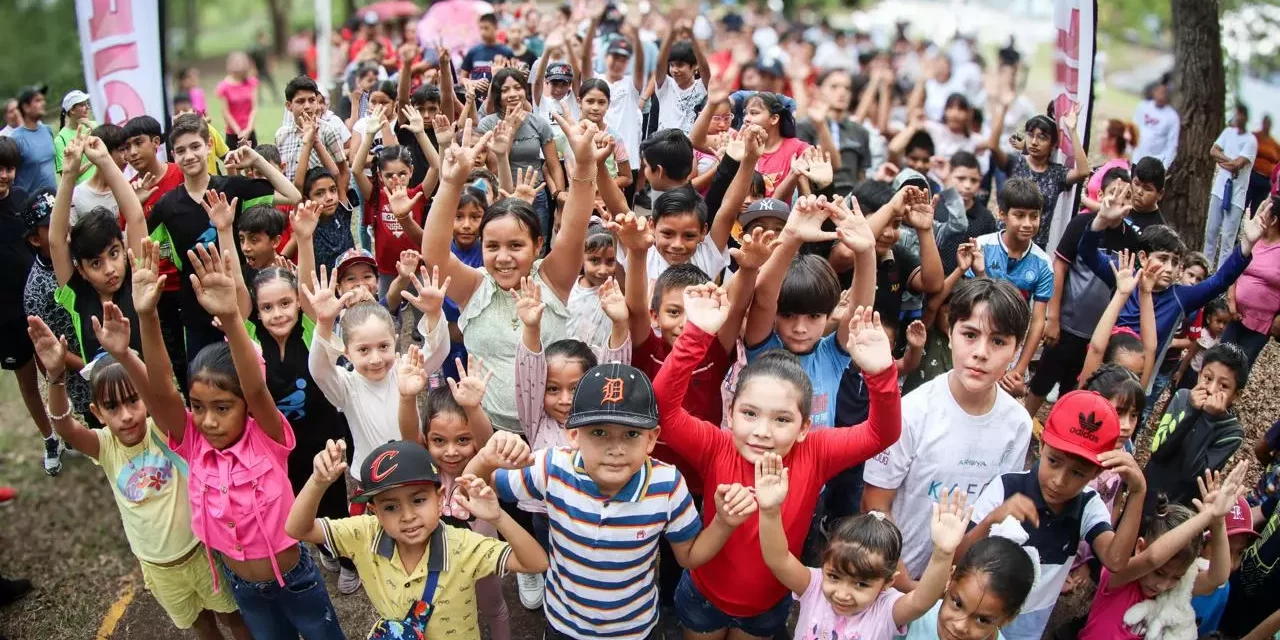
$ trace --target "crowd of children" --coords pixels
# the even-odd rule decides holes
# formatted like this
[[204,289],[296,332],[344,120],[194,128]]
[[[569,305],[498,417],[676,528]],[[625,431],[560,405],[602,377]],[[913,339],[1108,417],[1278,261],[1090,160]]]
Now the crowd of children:
[[[259,84],[248,56],[235,54],[214,94],[225,104],[225,131],[214,130],[194,71],[183,71],[173,113],[96,126],[77,95],[59,140],[57,189],[17,191],[18,144],[0,136],[0,219],[13,227],[5,267],[26,312],[11,323],[31,340],[5,353],[45,440],[44,471],[57,475],[64,445],[93,459],[105,473],[148,589],[177,626],[204,638],[344,638],[323,571],[337,572],[339,597],[364,590],[379,619],[368,638],[510,639],[516,631],[501,586],[512,572],[522,606],[544,612],[546,638],[800,638],[804,640],[1268,637],[1273,630],[1280,425],[1254,448],[1265,472],[1251,490],[1237,401],[1280,310],[1280,224],[1269,200],[1252,213],[1214,271],[1161,217],[1166,165],[1153,155],[1090,169],[1074,108],[1001,127],[1018,103],[1003,51],[987,127],[954,75],[973,62],[895,42],[888,54],[838,36],[754,38],[741,17],[636,20],[608,6],[542,21],[505,12],[479,18],[480,44],[459,59],[361,27],[336,115],[323,86],[304,74],[282,88],[287,111],[271,145],[257,141]],[[1086,204],[1049,247],[1050,217],[1061,195],[1088,179]],[[1061,593],[1091,592],[1084,616],[1054,616]],[[1053,159],[1061,140],[1072,168]]]

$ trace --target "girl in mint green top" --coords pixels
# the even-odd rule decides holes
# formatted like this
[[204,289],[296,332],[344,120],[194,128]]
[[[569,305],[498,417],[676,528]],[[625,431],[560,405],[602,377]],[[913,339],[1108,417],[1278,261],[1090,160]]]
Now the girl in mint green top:
[[[80,92],[73,92],[63,99],[65,103],[75,93],[85,99],[72,105],[63,105],[60,119],[61,127],[54,138],[54,161],[56,173],[60,176],[63,170],[64,151],[68,143],[75,137],[78,130],[82,127],[89,131],[94,129],[99,125],[92,120],[92,112],[88,97]],[[96,172],[95,166],[86,160],[81,162],[82,172],[77,179],[77,183],[82,183],[90,179]]]
[[910,624],[905,635],[899,637],[908,640],[1004,640],[998,630],[1016,617],[1035,580],[1036,565],[1024,549],[1008,538],[990,537],[981,540],[971,547],[955,566],[943,597],[933,608]]

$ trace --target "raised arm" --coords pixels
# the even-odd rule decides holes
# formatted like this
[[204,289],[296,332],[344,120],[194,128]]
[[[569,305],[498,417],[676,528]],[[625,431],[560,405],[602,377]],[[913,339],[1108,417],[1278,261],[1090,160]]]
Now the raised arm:
[[[655,86],[655,91],[661,89],[667,79],[668,73],[668,59],[678,31],[680,31],[680,25],[672,23],[669,27],[667,33],[663,39],[659,53],[653,79]],[[637,55],[641,49],[637,48]]]
[[73,259],[70,253],[68,237],[70,226],[70,207],[83,152],[88,138],[82,133],[77,133],[64,150],[64,169],[56,196],[49,227],[50,255],[58,285],[63,286],[67,284],[75,272]]
[[[144,239],[141,254],[130,256],[134,261],[132,286],[133,304],[139,320],[139,333],[146,370],[139,371],[129,368],[129,321],[115,304],[106,304],[102,321],[94,320],[94,331],[100,343],[119,361],[126,364],[126,370],[159,429],[168,434],[171,440],[179,443],[183,439],[187,417],[186,405],[173,380],[173,369],[163,338],[156,308],[166,277],[158,273],[160,261],[160,246],[149,239]],[[114,334],[119,338],[104,340],[108,334]]]
[[637,346],[654,337],[650,312],[649,286],[646,261],[648,252],[653,243],[653,234],[648,218],[632,213],[623,213],[605,224],[626,252],[624,275],[624,292],[628,309],[630,334],[633,345]]
[[326,544],[324,528],[320,520],[316,518],[320,503],[329,486],[340,479],[344,478],[348,465],[346,461],[346,442],[340,439],[327,441],[325,448],[315,455],[313,462],[313,471],[303,488],[299,491],[289,512],[285,524],[285,533],[297,540],[319,545]]
[[[718,251],[724,251],[728,244],[734,223],[750,190],[755,166],[762,153],[764,131],[755,125],[749,125],[743,129],[741,136],[730,141],[726,154],[739,161],[739,166],[714,218],[711,226],[710,233]],[[709,106],[704,112],[711,111]]]
[[763,559],[772,573],[790,592],[803,594],[811,581],[811,571],[791,552],[782,521],[782,508],[789,490],[789,469],[784,468],[780,457],[772,453],[765,453],[755,464],[754,484],[759,511],[759,535]]
[[805,196],[798,199],[781,234],[778,248],[763,266],[757,279],[754,297],[747,318],[743,340],[748,347],[754,347],[764,342],[772,332],[777,309],[777,299],[785,276],[801,244],[808,242],[822,242],[836,239],[837,233],[822,231],[822,223],[828,218],[829,212],[824,201],[812,196]]
[[569,180],[568,196],[565,203],[560,232],[553,238],[550,251],[540,266],[542,279],[557,293],[561,300],[566,300],[581,269],[584,257],[583,250],[588,224],[593,210],[596,179],[600,174],[606,158],[612,154],[612,145],[602,149],[596,148],[594,141],[599,132],[594,123],[584,119],[572,126],[562,115],[557,113],[554,118],[565,134],[577,160]]
[[361,132],[360,146],[356,152],[352,164],[352,170],[362,202],[366,203],[377,196],[373,192],[373,184],[369,176],[365,173],[369,156],[374,140],[374,132],[381,128],[385,122],[386,114],[384,108],[380,105],[374,107],[365,120],[366,124],[365,130]]
[[[217,245],[226,251],[238,245],[233,226],[238,199],[233,197],[229,203],[224,193],[209,190],[205,195],[202,205],[217,233]],[[237,259],[230,272],[235,284],[237,306],[242,317],[248,317],[252,307],[252,301],[244,279],[240,264]]]
[[453,231],[453,220],[461,194],[477,154],[483,153],[492,133],[486,134],[476,141],[472,141],[471,126],[469,122],[464,127],[463,145],[450,147],[442,157],[441,185],[428,213],[423,233],[421,253],[429,266],[438,267],[441,275],[449,279],[448,297],[461,307],[465,306],[483,278],[479,271],[461,262],[450,250]]
[[1103,357],[1111,338],[1112,332],[1121,312],[1138,284],[1138,276],[1134,273],[1135,255],[1125,251],[1121,253],[1119,265],[1111,265],[1113,281],[1117,284],[1110,302],[1099,319],[1091,338],[1088,348],[1085,363],[1080,375],[1080,381],[1087,380],[1103,363]]
[[147,227],[142,206],[134,189],[115,163],[101,139],[94,137],[88,137],[84,146],[84,153],[98,170],[98,175],[105,179],[118,205],[120,214],[126,224],[125,231],[127,248],[136,252],[141,250],[142,240],[147,234]]
[[1080,105],[1076,103],[1064,119],[1064,128],[1072,151],[1074,166],[1067,175],[1066,180],[1067,185],[1074,185],[1088,179],[1092,172],[1088,158],[1088,153],[1079,134],[1078,124]]
[[931,532],[933,550],[928,563],[916,588],[895,602],[893,608],[893,620],[895,625],[900,626],[907,624],[927,613],[942,596],[946,588],[956,550],[965,535],[965,528],[972,514],[972,508],[966,508],[967,495],[960,487],[950,490],[942,489],[938,502],[933,505]]
[[[272,203],[279,205],[292,205],[301,201],[301,194],[297,187],[284,176],[276,166],[266,160],[252,148],[246,145],[228,153],[226,160],[228,167],[235,167],[241,169],[253,168],[259,175],[268,180],[275,191]],[[304,170],[300,164],[299,170]]]
[[54,430],[65,442],[76,450],[96,460],[99,456],[99,443],[96,433],[83,425],[72,413],[66,388],[67,364],[67,344],[65,336],[56,336],[41,319],[35,316],[28,316],[28,333],[40,364],[47,376],[47,411]]

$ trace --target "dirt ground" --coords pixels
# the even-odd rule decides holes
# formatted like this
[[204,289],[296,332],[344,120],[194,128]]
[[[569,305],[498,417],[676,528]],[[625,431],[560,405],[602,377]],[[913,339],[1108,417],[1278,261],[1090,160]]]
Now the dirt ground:
[[[13,376],[0,374],[0,483],[18,488],[20,498],[0,512],[0,575],[31,579],[35,588],[24,600],[0,611],[0,635],[12,640],[57,639],[150,640],[188,637],[176,631],[154,599],[142,588],[140,571],[128,548],[108,486],[100,470],[85,457],[67,457],[63,473],[57,478],[46,477],[41,469],[41,447],[18,396]],[[1272,343],[1263,354],[1237,407],[1250,437],[1238,455],[1249,455],[1253,443],[1280,415],[1280,349]],[[349,638],[364,637],[375,617],[363,593],[350,596],[337,595],[336,575],[327,575],[328,587]],[[533,640],[542,636],[542,613],[524,611],[515,592],[514,577],[508,577],[505,588],[514,640]],[[1065,620],[1086,613],[1091,591],[1062,599],[1054,620]]]

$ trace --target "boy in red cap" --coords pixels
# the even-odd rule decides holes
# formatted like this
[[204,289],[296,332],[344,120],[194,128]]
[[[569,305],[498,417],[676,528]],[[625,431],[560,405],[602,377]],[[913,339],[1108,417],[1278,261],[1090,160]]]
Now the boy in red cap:
[[[962,555],[972,543],[988,536],[992,527],[1012,518],[1020,523],[1028,538],[1021,544],[1039,558],[1040,574],[1018,617],[1001,631],[1008,640],[1040,639],[1073,563],[1080,540],[1089,542],[1096,556],[1110,571],[1121,571],[1130,561],[1139,532],[1145,483],[1142,471],[1130,453],[1115,448],[1120,429],[1118,414],[1102,395],[1091,391],[1074,391],[1061,397],[1049,415],[1041,437],[1040,460],[1028,471],[1007,473],[987,485],[974,505],[971,527],[957,552]],[[1114,531],[1108,507],[1088,484],[1104,469],[1113,469],[1126,481],[1130,497]]]
[[[1225,526],[1230,552],[1232,574],[1239,570],[1244,552],[1260,535],[1255,531],[1253,513],[1245,497],[1240,497],[1225,518]],[[1191,604],[1195,612],[1199,636],[1203,637],[1217,631],[1225,610],[1230,592],[1231,581],[1228,580],[1212,593],[1193,597]],[[1206,544],[1202,551],[1202,556],[1209,557],[1209,548]]]

